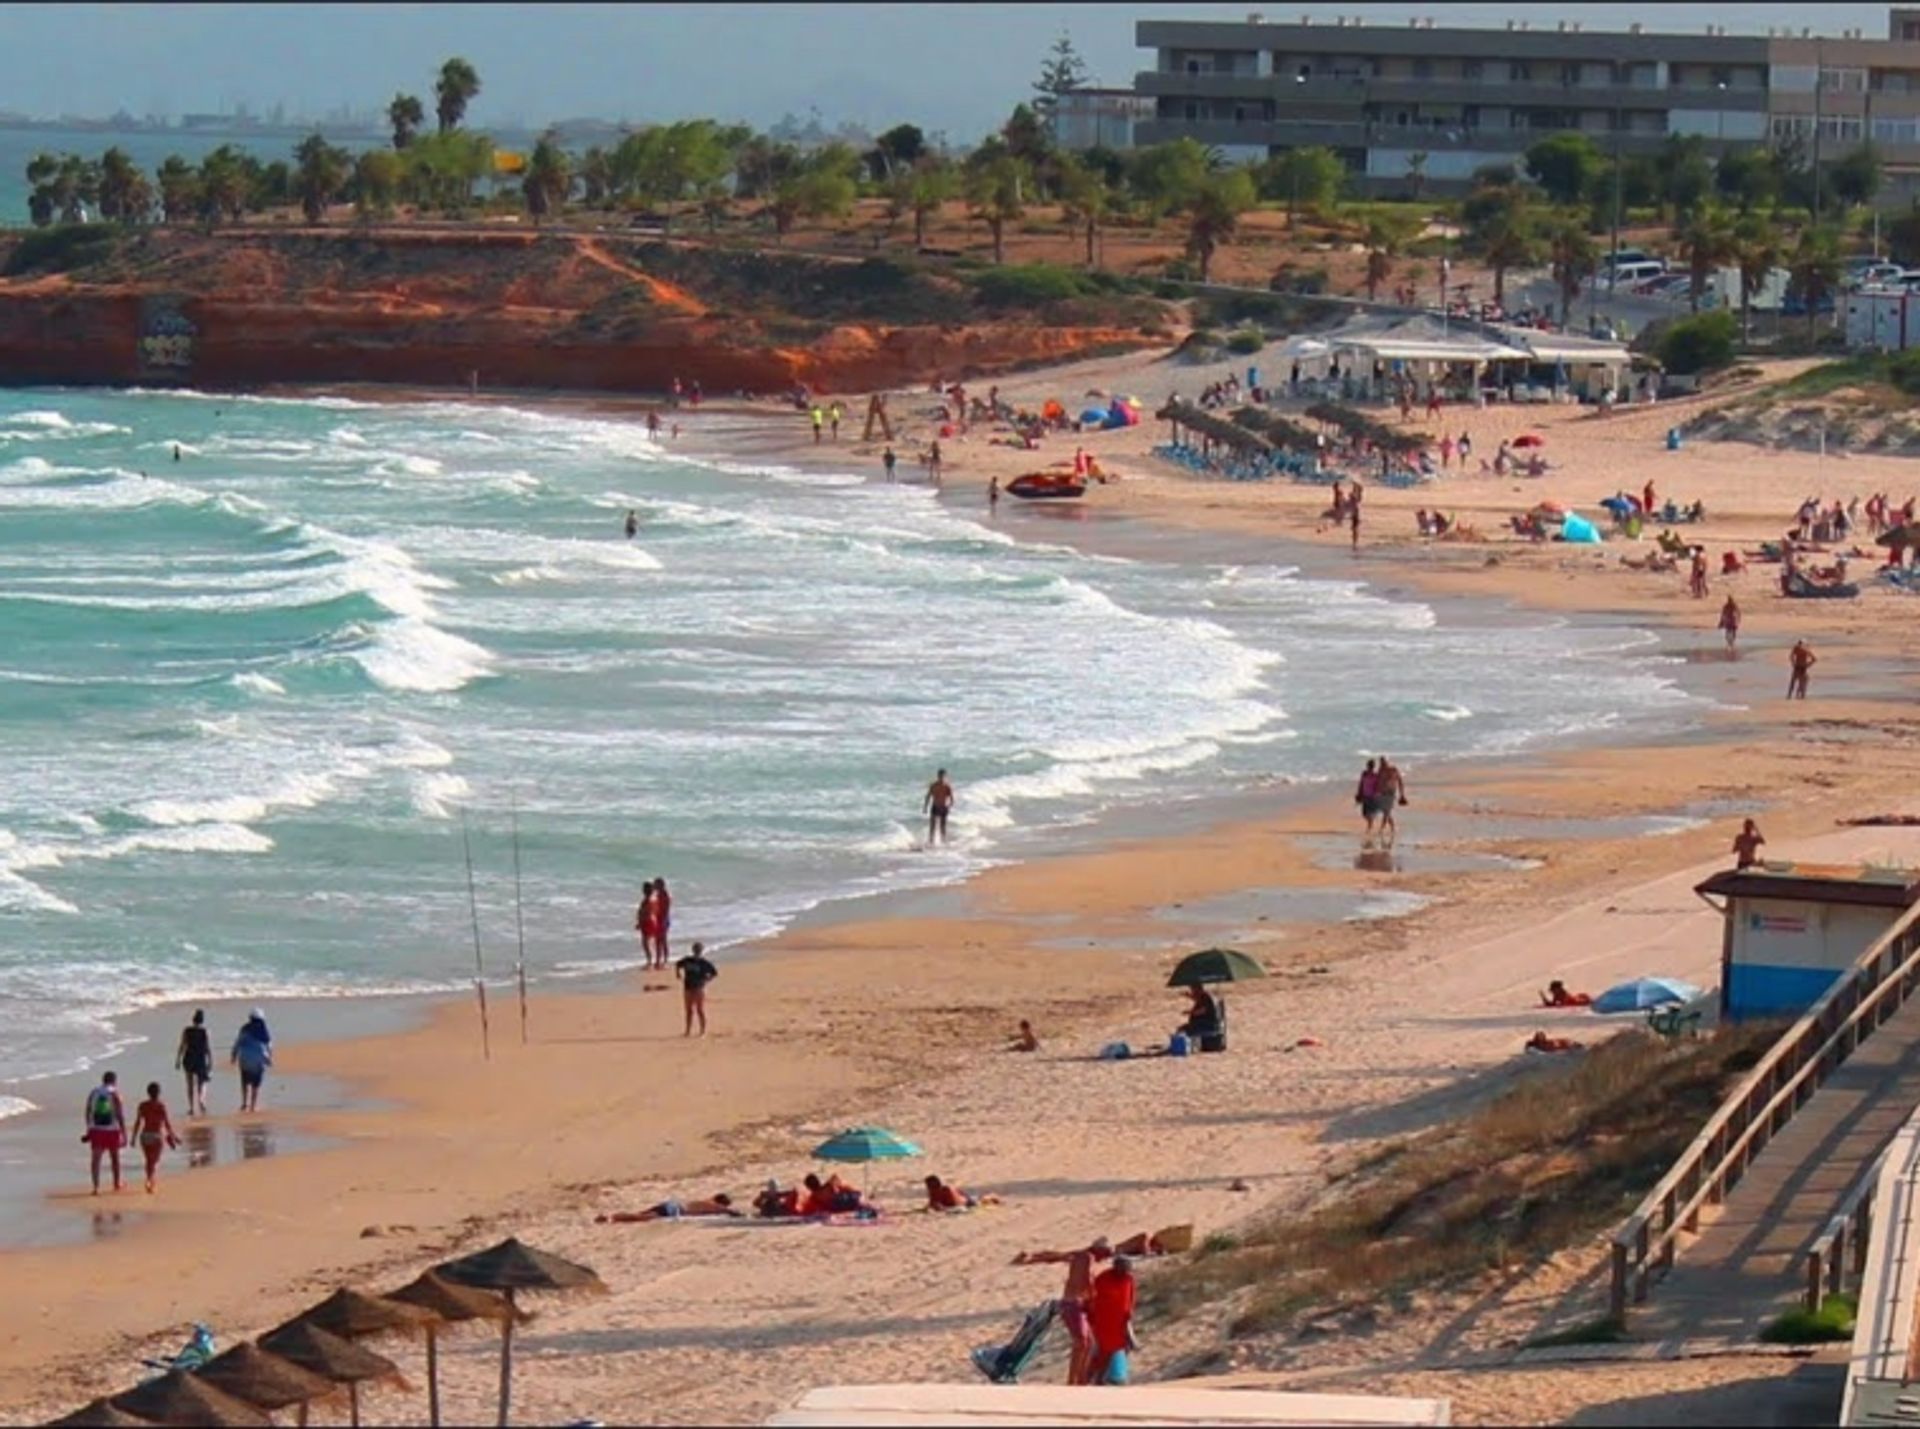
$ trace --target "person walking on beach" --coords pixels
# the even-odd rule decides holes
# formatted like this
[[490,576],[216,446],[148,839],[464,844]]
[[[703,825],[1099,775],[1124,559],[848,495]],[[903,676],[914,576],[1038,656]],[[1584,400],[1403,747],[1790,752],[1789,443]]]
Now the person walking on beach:
[[815,405],[810,408],[810,419],[812,428],[814,445],[820,444],[822,438],[825,414],[821,407]]
[[836,443],[839,439],[839,430],[843,409],[839,401],[834,401],[829,408],[829,419],[832,438]]
[[927,465],[929,476],[936,485],[941,484],[943,467],[943,458],[939,440],[935,438],[930,443],[927,459]]
[[1810,669],[1818,661],[1804,640],[1797,640],[1790,652],[1790,679],[1786,698],[1805,700],[1808,690],[1808,680]]
[[1736,858],[1736,871],[1750,868],[1758,862],[1757,849],[1767,843],[1754,820],[1748,817],[1732,843],[1732,851]]
[[1000,496],[1000,488],[996,475],[990,478],[987,496],[990,512],[997,511],[997,507]]
[[146,1193],[154,1193],[157,1168],[163,1150],[178,1149],[179,1143],[161,1094],[160,1083],[148,1083],[146,1099],[136,1109],[133,1137],[140,1147],[144,1160],[144,1180]]
[[702,942],[696,941],[692,945],[689,955],[675,962],[675,973],[682,983],[685,1018],[684,1036],[692,1036],[694,1021],[698,1019],[700,1035],[706,1035],[705,988],[718,976],[718,968],[705,956]]
[[890,483],[894,481],[897,461],[896,453],[890,444],[884,450],[882,459],[886,480]]
[[1403,777],[1400,770],[1386,756],[1379,758],[1376,780],[1375,801],[1380,820],[1380,831],[1386,846],[1391,847],[1398,834],[1394,815],[1395,806],[1407,803]]
[[1361,506],[1356,483],[1356,490],[1348,508],[1348,515],[1350,531],[1351,550],[1357,553],[1360,536],[1361,522]]
[[1741,611],[1734,596],[1729,594],[1719,614],[1718,627],[1724,634],[1726,648],[1730,655],[1735,651],[1736,643],[1741,621]]
[[272,1065],[271,1038],[263,1018],[255,1008],[239,1033],[230,1054],[230,1064],[238,1068],[241,1091],[241,1112],[246,1113],[257,1112],[260,1091],[266,1069]]
[[671,923],[671,897],[664,877],[654,879],[656,908],[655,944],[659,968],[666,969],[669,959],[669,939]]
[[1057,1303],[1059,1316],[1070,1337],[1071,1348],[1068,1365],[1067,1384],[1076,1386],[1088,1384],[1094,1353],[1094,1345],[1088,1317],[1088,1308],[1093,1292],[1095,1263],[1112,1258],[1111,1242],[1103,1235],[1079,1250],[1027,1252],[1016,1257],[1015,1264],[1065,1263],[1067,1267],[1065,1283]]
[[120,1149],[125,1144],[127,1131],[123,1104],[117,1089],[117,1073],[106,1070],[99,1085],[89,1092],[85,1106],[83,1140],[90,1148],[90,1170],[93,1194],[99,1195],[102,1156],[110,1159],[113,1191],[122,1190]]
[[1354,798],[1366,821],[1363,846],[1372,844],[1374,833],[1374,824],[1378,814],[1377,794],[1378,790],[1378,775],[1375,759],[1368,759],[1359,777]]
[[928,816],[928,829],[927,846],[931,849],[937,837],[940,843],[948,843],[948,815],[955,798],[954,790],[947,778],[947,771],[943,768],[937,771],[936,779],[929,786],[923,800],[923,812]]
[[652,971],[658,964],[656,949],[658,929],[658,903],[653,880],[644,881],[642,898],[637,908],[635,926],[641,941],[645,968]]
[[210,1036],[205,1024],[205,1011],[196,1009],[189,1025],[183,1029],[176,1054],[176,1067],[184,1072],[189,1116],[206,1114],[206,1089],[209,1084],[213,1065]]
[[1130,1378],[1129,1356],[1138,1348],[1132,1327],[1137,1291],[1130,1257],[1116,1254],[1111,1266],[1094,1279],[1087,1314],[1093,1340],[1093,1354],[1086,1383],[1124,1386]]

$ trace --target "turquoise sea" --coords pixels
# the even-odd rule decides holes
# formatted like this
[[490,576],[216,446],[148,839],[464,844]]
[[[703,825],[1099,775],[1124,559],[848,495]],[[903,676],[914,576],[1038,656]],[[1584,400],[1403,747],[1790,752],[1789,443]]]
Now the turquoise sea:
[[[1086,554],[1033,512],[959,510],[926,487],[671,453],[629,422],[454,402],[409,405],[43,389],[0,396],[0,1115],[33,1100],[33,1080],[109,1054],[128,1010],[180,999],[457,988],[473,969],[461,819],[471,826],[488,971],[507,973],[516,953],[510,829],[518,819],[529,968],[541,980],[607,971],[633,962],[632,909],[641,879],[664,874],[676,892],[676,936],[725,944],[766,934],[827,899],[938,884],[1058,841],[1105,809],[1199,799],[1266,781],[1347,780],[1365,754],[1392,751],[1415,777],[1423,759],[1504,750],[1685,713],[1692,703],[1635,633],[1525,617],[1465,623],[1345,580],[1308,579],[1287,565]],[[942,764],[960,787],[953,847],[931,854],[915,847],[921,790]]]

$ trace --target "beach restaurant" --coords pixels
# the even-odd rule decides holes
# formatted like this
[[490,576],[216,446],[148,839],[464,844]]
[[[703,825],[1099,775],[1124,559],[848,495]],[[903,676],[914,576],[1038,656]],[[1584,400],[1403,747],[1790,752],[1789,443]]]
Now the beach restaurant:
[[1424,315],[1392,321],[1360,317],[1324,336],[1341,368],[1381,398],[1391,392],[1390,381],[1406,378],[1420,396],[1437,385],[1443,393],[1474,394],[1475,400],[1552,401],[1584,396],[1596,401],[1603,390],[1616,390],[1631,364],[1631,353],[1620,344],[1519,327],[1498,327],[1460,320],[1443,321]]
[[1720,1015],[1723,1022],[1762,1017],[1797,1016],[1819,999],[1920,897],[1920,872],[1906,869],[1767,861],[1748,869],[1718,873],[1695,887],[1695,892],[1724,915]]

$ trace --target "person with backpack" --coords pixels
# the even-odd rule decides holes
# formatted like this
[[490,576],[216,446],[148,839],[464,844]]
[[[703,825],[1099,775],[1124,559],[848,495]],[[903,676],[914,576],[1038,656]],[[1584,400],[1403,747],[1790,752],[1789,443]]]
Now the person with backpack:
[[718,968],[705,956],[702,942],[695,941],[689,955],[674,962],[675,972],[682,982],[685,1013],[685,1036],[692,1036],[694,1023],[697,1017],[702,1037],[708,1030],[704,1004],[705,988],[718,974]]
[[122,1176],[120,1150],[125,1143],[127,1130],[123,1103],[117,1089],[117,1073],[108,1071],[103,1074],[101,1083],[88,1094],[84,1115],[85,1128],[82,1139],[90,1147],[90,1169],[93,1194],[99,1195],[102,1156],[110,1159],[114,1192],[122,1190]]

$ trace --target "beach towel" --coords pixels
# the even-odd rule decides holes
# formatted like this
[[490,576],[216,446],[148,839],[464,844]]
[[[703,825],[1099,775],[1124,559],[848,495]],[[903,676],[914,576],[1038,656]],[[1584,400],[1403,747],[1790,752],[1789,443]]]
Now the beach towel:
[[970,1357],[975,1367],[993,1383],[1014,1384],[1034,1356],[1057,1316],[1058,1301],[1048,1300],[1028,1313],[1015,1335],[1005,1345],[980,1347],[973,1350]]

